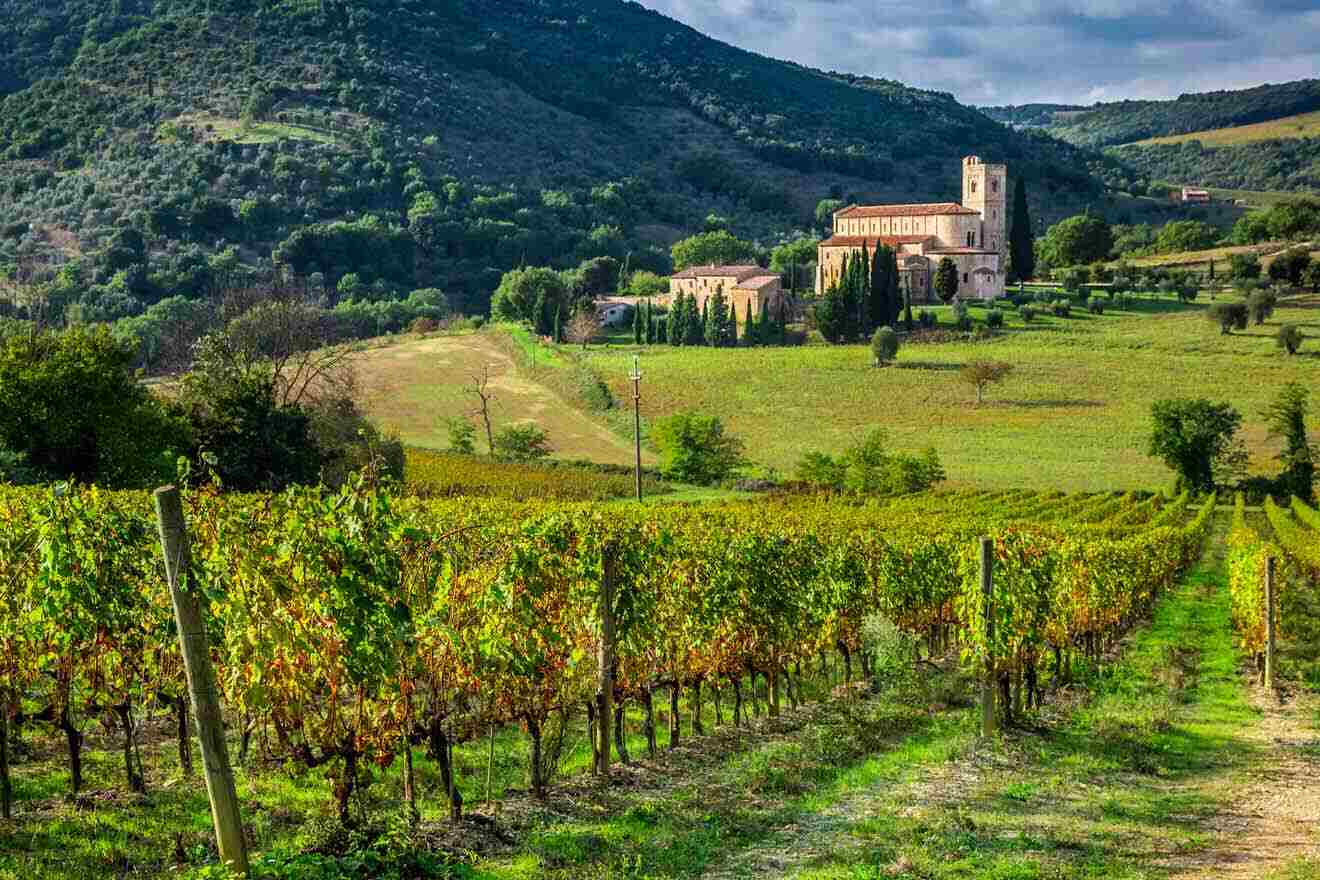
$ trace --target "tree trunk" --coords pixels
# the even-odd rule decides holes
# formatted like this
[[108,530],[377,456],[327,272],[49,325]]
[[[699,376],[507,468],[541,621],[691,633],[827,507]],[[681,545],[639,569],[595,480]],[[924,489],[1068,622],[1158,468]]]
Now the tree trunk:
[[244,714],[242,732],[240,741],[239,760],[240,765],[246,766],[248,759],[252,735],[254,728],[251,718],[246,714]]
[[602,773],[602,759],[600,747],[600,741],[597,724],[597,702],[589,699],[586,703],[587,727],[587,736],[590,746],[592,755],[591,770],[593,774]]
[[357,753],[353,747],[346,749],[343,758],[344,763],[340,779],[335,787],[335,794],[340,822],[346,828],[353,828],[353,822],[350,806],[352,796],[356,787],[357,779]]
[[417,805],[415,777],[412,746],[405,736],[404,749],[403,790],[403,797],[410,823],[415,826],[420,820],[420,815]]
[[526,720],[531,744],[530,767],[531,773],[531,786],[536,799],[542,801],[546,800],[546,783],[542,773],[542,730],[538,720],[529,715]]
[[714,693],[713,701],[715,716],[715,723],[718,728],[724,726],[724,721],[722,711],[722,689],[716,685],[717,679],[712,682],[712,689]]
[[[441,722],[435,721],[429,731],[429,750],[433,759],[438,761],[441,774],[441,783],[450,803],[450,816],[452,820],[457,821],[462,819],[463,798],[456,781],[456,769],[453,763],[453,742],[445,731]],[[539,727],[533,741],[534,750],[534,770],[533,787],[537,786],[535,775],[539,770]],[[533,727],[529,721],[529,732]]]
[[644,732],[647,741],[648,755],[650,759],[655,759],[657,752],[657,734],[655,718],[653,692],[652,688],[648,685],[643,698],[644,720],[643,724]]
[[1011,689],[1011,672],[1004,671],[1000,673],[999,679],[1000,701],[1003,710],[1004,722],[1006,726],[1013,724],[1014,720],[1013,707]]
[[795,681],[789,670],[785,667],[782,672],[791,708],[797,710],[800,704],[800,680]]
[[677,677],[670,688],[670,705],[669,728],[670,737],[669,748],[673,750],[679,742],[681,737],[681,716],[679,710],[680,688]]
[[772,661],[768,675],[769,705],[768,715],[772,718],[777,718],[780,713],[780,687],[777,663]]
[[178,753],[181,770],[185,777],[192,777],[194,769],[192,759],[191,743],[188,718],[188,699],[186,695],[180,695],[175,701],[176,721],[177,725],[176,730]]
[[124,732],[123,747],[124,766],[127,786],[130,791],[136,793],[141,793],[145,791],[145,781],[141,767],[137,763],[135,757],[135,730],[131,704],[126,702],[113,708],[119,717]]
[[83,739],[81,732],[71,724],[69,713],[69,708],[66,702],[62,708],[59,719],[59,727],[66,737],[67,748],[69,761],[72,794],[77,795],[82,787],[82,767],[81,750]]
[[627,765],[632,763],[626,740],[626,724],[625,705],[621,699],[614,705],[614,735],[616,748],[620,761]]
[[851,684],[852,664],[851,652],[845,643],[839,641],[838,648],[843,658],[844,666],[845,684]]
[[741,681],[739,675],[732,677],[732,683],[735,699],[733,713],[733,722],[736,727],[742,727],[744,722],[743,711],[743,698],[742,694]]
[[705,730],[702,715],[703,708],[702,701],[702,684],[701,679],[697,679],[692,685],[691,689],[692,701],[692,721],[691,723],[692,731],[695,736],[701,736],[705,734]]

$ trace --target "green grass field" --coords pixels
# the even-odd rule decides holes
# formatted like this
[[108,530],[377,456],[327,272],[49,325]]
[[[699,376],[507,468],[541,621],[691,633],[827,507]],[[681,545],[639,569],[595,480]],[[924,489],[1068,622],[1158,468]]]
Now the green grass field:
[[1186,143],[1192,141],[1199,141],[1207,147],[1242,145],[1267,140],[1304,138],[1320,136],[1320,111],[1258,123],[1147,139],[1130,144],[1136,146]]
[[[954,485],[1072,490],[1151,488],[1168,485],[1169,471],[1144,453],[1151,405],[1157,398],[1198,395],[1231,402],[1243,413],[1245,438],[1257,469],[1270,469],[1275,451],[1267,439],[1260,412],[1282,382],[1298,381],[1315,386],[1320,379],[1320,346],[1313,342],[1298,357],[1286,358],[1274,344],[1279,323],[1298,323],[1309,336],[1320,336],[1320,298],[1288,300],[1266,325],[1224,337],[1205,317],[1206,301],[1184,307],[1167,300],[1136,300],[1131,309],[1095,316],[1074,310],[1072,318],[1039,317],[1028,326],[1011,312],[1005,334],[990,341],[907,345],[893,367],[874,369],[867,348],[860,345],[722,350],[655,346],[642,352],[644,417],[651,418],[686,409],[719,415],[730,432],[744,440],[750,461],[787,475],[806,450],[841,451],[872,425],[886,429],[898,447],[915,450],[931,445],[939,453]],[[959,369],[972,359],[997,359],[1011,363],[1015,372],[978,407],[973,390],[959,379]],[[624,393],[634,351],[629,345],[592,349],[585,358],[619,396]]]

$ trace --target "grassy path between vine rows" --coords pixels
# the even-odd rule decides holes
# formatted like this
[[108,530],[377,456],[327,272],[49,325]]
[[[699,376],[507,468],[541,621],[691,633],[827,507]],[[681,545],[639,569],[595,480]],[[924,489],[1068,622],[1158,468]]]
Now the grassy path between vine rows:
[[971,710],[954,709],[907,716],[909,728],[869,756],[831,766],[820,758],[830,736],[848,736],[846,726],[820,733],[820,721],[759,737],[746,749],[671,777],[666,785],[595,801],[597,816],[584,815],[581,804],[556,817],[542,815],[518,857],[494,859],[481,867],[494,877],[793,877],[809,880],[900,878],[1245,878],[1320,879],[1317,827],[1320,749],[1314,704],[1297,696],[1282,707],[1249,683],[1235,648],[1218,535],[1210,545],[1216,549],[1159,606],[1152,622],[1127,638],[1116,658],[1082,688],[1060,690],[1034,722],[987,743],[976,740]]

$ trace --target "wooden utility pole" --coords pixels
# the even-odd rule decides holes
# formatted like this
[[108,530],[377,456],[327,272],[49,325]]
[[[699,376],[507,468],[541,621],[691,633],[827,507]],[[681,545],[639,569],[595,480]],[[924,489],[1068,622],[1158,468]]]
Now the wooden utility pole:
[[614,717],[613,701],[615,654],[615,631],[614,610],[616,587],[616,565],[613,546],[607,544],[602,551],[602,578],[600,587],[599,608],[601,624],[601,633],[599,657],[599,685],[597,713],[598,762],[597,771],[603,775],[609,775],[611,762],[611,730]]
[[983,604],[986,648],[985,663],[981,691],[981,732],[983,737],[992,737],[996,730],[995,699],[996,686],[995,675],[995,661],[993,646],[995,629],[993,615],[993,540],[983,536],[980,540],[980,575]]
[[167,576],[203,760],[206,781],[221,862],[240,874],[247,875],[248,864],[236,791],[224,735],[220,705],[208,648],[202,605],[195,587],[183,582],[189,567],[189,547],[181,496],[176,487],[170,486],[156,490],[155,503]]
[[1265,574],[1265,627],[1266,631],[1265,650],[1265,688],[1273,692],[1275,685],[1276,653],[1276,592],[1275,588],[1276,572],[1276,558],[1269,555],[1266,559]]
[[635,452],[635,494],[637,502],[641,502],[643,497],[642,492],[641,448],[640,437],[640,383],[642,376],[640,369],[639,357],[635,355],[634,360],[634,369],[631,377],[634,387]]

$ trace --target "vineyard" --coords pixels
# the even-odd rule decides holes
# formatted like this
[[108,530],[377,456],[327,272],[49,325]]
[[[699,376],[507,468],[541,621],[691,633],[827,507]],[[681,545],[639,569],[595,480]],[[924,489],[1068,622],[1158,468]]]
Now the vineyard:
[[[736,726],[762,693],[770,716],[801,699],[810,661],[828,654],[842,662],[846,679],[871,671],[863,624],[877,615],[917,637],[929,656],[954,648],[976,670],[991,665],[1006,716],[1037,705],[1049,681],[1067,675],[1077,659],[1098,658],[1200,554],[1214,500],[1192,509],[1185,498],[974,492],[910,497],[886,503],[794,499],[630,510],[589,504],[400,498],[362,478],[337,493],[298,489],[281,495],[240,497],[197,492],[186,498],[193,557],[185,585],[206,597],[213,662],[242,763],[257,739],[267,764],[329,770],[339,819],[353,824],[354,791],[363,769],[402,763],[407,781],[417,746],[438,759],[454,817],[464,810],[452,749],[501,728],[520,729],[528,740],[526,777],[535,796],[545,796],[569,720],[587,717],[597,767],[608,765],[609,728],[625,761],[628,719],[639,717],[649,752],[657,747],[656,698],[668,699],[669,744],[682,736],[679,703],[713,702],[718,722],[729,699]],[[148,496],[59,488],[0,493],[0,695],[11,726],[59,733],[73,793],[82,786],[82,748],[89,726],[110,726],[121,735],[124,786],[138,792],[146,786],[137,735],[147,717],[168,711],[174,719],[182,771],[190,770],[187,690]],[[993,626],[986,626],[976,538],[994,536]],[[612,717],[598,717],[600,682],[612,681]],[[603,617],[614,630],[608,670],[601,667]],[[16,811],[7,763],[1,762],[5,812]],[[416,787],[405,781],[405,808],[415,811]]]
[[1320,512],[1295,497],[1288,508],[1267,499],[1255,523],[1250,520],[1243,497],[1237,496],[1228,542],[1228,567],[1233,607],[1233,617],[1243,651],[1252,656],[1263,675],[1266,640],[1266,560],[1273,559],[1278,638],[1290,649],[1286,658],[1309,666],[1301,674],[1320,683],[1320,666],[1315,665],[1320,656],[1320,596],[1316,595],[1320,579]]

